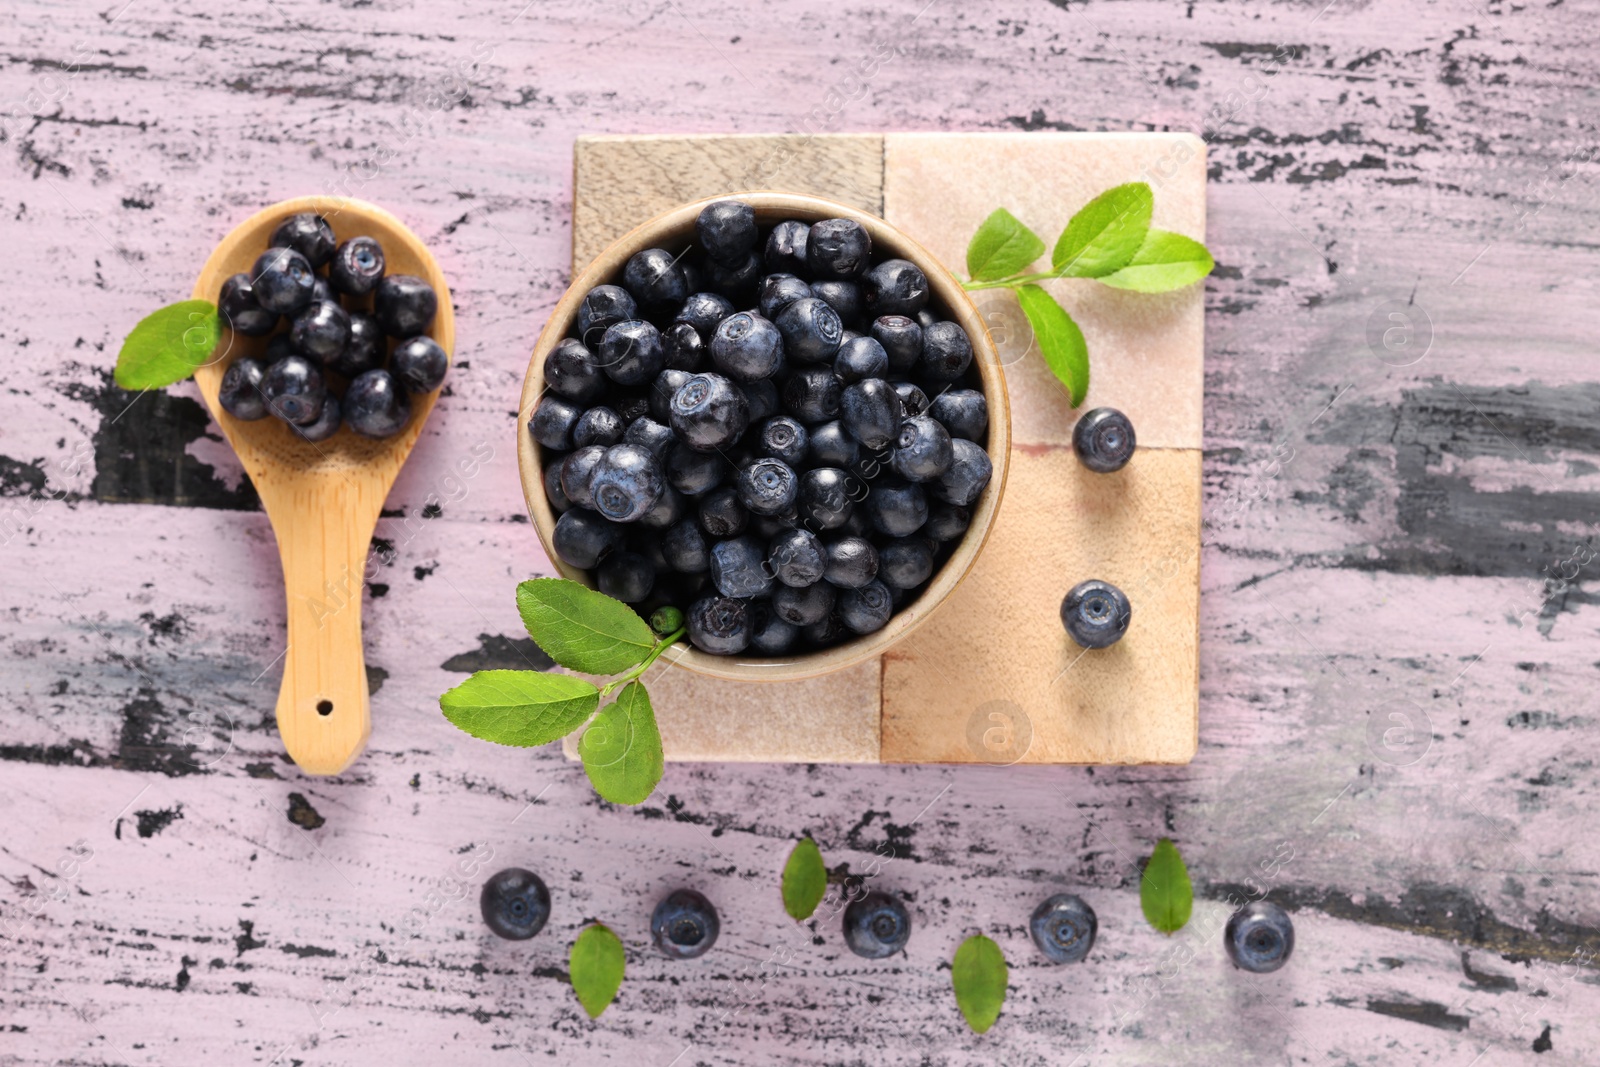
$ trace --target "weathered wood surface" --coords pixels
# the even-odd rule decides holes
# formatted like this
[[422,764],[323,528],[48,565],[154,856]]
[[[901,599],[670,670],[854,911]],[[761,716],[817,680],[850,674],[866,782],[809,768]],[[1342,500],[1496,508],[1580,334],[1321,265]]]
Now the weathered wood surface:
[[[1600,1045],[1594,688],[1600,649],[1593,581],[1600,395],[1591,342],[1600,321],[1595,4],[1361,3],[1084,4],[734,5],[167,5],[117,2],[94,8],[24,1],[0,14],[7,275],[0,391],[4,539],[0,683],[0,1062],[371,1064],[453,1056],[485,1063],[1555,1063],[1593,1063]],[[608,809],[558,751],[512,752],[474,743],[441,722],[433,697],[476,665],[526,663],[509,589],[544,565],[522,512],[511,455],[512,407],[530,342],[567,276],[572,138],[581,132],[815,129],[1184,128],[1211,141],[1210,241],[1221,266],[1208,285],[1200,755],[1182,769],[673,766],[650,808]],[[434,247],[454,284],[461,341],[453,379],[378,528],[389,549],[365,593],[375,729],[369,753],[339,780],[302,779],[283,761],[270,716],[284,625],[280,577],[265,518],[190,391],[132,399],[106,384],[119,339],[143,312],[184,294],[213,242],[256,205],[339,186],[394,209]],[[912,896],[916,932],[904,959],[868,966],[843,953],[835,924],[799,932],[781,915],[774,882],[790,837],[813,831],[831,860]],[[521,948],[490,942],[450,877],[509,861],[543,870],[559,909],[545,935]],[[1295,908],[1299,948],[1290,967],[1264,982],[1228,970],[1216,934],[1229,897],[1252,879]],[[961,1029],[943,961],[973,926],[995,935],[1014,962],[1007,1012],[981,1039]],[[591,1025],[564,986],[566,944],[587,917],[611,922],[630,944],[632,975],[613,1009]],[[1141,923],[1135,862],[1163,832],[1181,842],[1202,898],[1190,929],[1168,942]],[[679,882],[707,890],[726,920],[716,955],[668,965],[644,946],[649,904]],[[1081,891],[1101,913],[1093,959],[1074,971],[1040,966],[1022,928],[1035,899],[1060,887]],[[1419,324],[1408,350],[1380,344],[1391,309]],[[902,50],[860,80],[853,72],[882,39]],[[1391,711],[1422,727],[1386,735]]]

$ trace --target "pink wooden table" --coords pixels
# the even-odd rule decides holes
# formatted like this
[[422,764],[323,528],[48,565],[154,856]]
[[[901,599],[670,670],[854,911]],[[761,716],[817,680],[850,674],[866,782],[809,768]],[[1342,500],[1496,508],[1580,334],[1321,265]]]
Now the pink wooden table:
[[[6,248],[0,378],[0,1063],[165,1064],[700,1064],[1593,1063],[1600,1054],[1597,719],[1600,626],[1592,546],[1600,507],[1600,244],[1596,0],[1518,7],[1493,0],[1169,3],[644,4],[452,3],[74,4],[19,0],[0,11],[0,201]],[[436,696],[477,666],[520,665],[513,582],[549,568],[525,519],[513,463],[514,401],[532,339],[566,282],[573,136],[586,131],[1192,129],[1211,142],[1210,242],[1220,266],[1207,285],[1206,546],[1203,564],[1200,755],[1186,768],[670,766],[654,805],[610,808],[558,751],[499,750],[461,736],[437,713]],[[190,387],[134,398],[108,383],[120,338],[150,308],[183,296],[214,241],[260,204],[313,191],[348,192],[392,207],[432,245],[454,284],[461,342],[454,377],[378,529],[394,558],[365,588],[375,730],[367,755],[340,779],[307,779],[284,761],[270,718],[285,630],[279,573],[268,524]],[[792,838],[807,830],[834,862],[913,896],[914,935],[903,958],[870,966],[843,951],[837,929],[798,930],[780,911],[775,880]],[[521,946],[494,941],[450,880],[463,863],[539,869],[557,896],[548,931]],[[1218,937],[1228,895],[1252,880],[1295,911],[1296,958],[1268,981],[1231,971]],[[986,1037],[967,1033],[953,1007],[946,960],[973,927],[996,937],[1013,963],[1006,1013]],[[630,975],[615,1006],[591,1024],[566,988],[566,946],[588,919],[609,922],[628,943]],[[649,906],[680,883],[704,889],[722,908],[724,938],[699,964],[671,964],[646,947]],[[1142,923],[1136,863],[1164,833],[1184,848],[1199,896],[1191,926],[1168,941]],[[1023,929],[1036,900],[1069,888],[1097,907],[1101,941],[1083,967],[1044,966]],[[882,40],[898,52],[859,76]]]

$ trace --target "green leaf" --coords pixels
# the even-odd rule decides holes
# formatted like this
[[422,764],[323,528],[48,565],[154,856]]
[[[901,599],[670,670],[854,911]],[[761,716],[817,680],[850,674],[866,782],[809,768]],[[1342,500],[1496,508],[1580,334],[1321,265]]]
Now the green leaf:
[[1008,976],[1008,968],[1002,951],[996,943],[983,934],[968,937],[956,951],[952,966],[952,981],[957,1003],[970,1028],[978,1034],[986,1033],[998,1018],[1005,998]]
[[1185,287],[1207,276],[1214,267],[1214,259],[1203,244],[1183,235],[1151,228],[1137,253],[1129,263],[1117,272],[1099,279],[1104,284],[1118,288],[1148,293],[1165,292]]
[[472,736],[499,744],[515,746],[537,746],[559,739],[583,724],[598,706],[598,691],[592,683],[573,676],[532,671],[492,670],[477,672],[439,698],[442,712],[451,723]]
[[606,675],[622,672],[640,663],[653,648],[656,638],[647,623],[626,604],[570,580],[558,578],[541,578],[521,582],[517,589],[518,609],[530,636],[553,660],[567,668],[589,674]]
[[1170,935],[1183,927],[1191,916],[1193,900],[1192,885],[1184,862],[1175,845],[1167,838],[1161,838],[1157,843],[1144,870],[1140,890],[1141,906],[1147,921],[1157,930]]
[[1018,286],[1017,293],[1019,303],[1030,324],[1041,355],[1054,374],[1068,389],[1071,406],[1075,408],[1082,404],[1089,385],[1089,366],[1087,345],[1081,330],[1055,299],[1038,285]]
[[664,754],[648,693],[642,683],[635,681],[623,686],[616,701],[602,709],[578,740],[578,751],[592,785],[603,798],[614,803],[629,805],[639,804],[650,796],[664,773]]
[[581,931],[570,952],[569,963],[570,978],[576,996],[591,1019],[598,1018],[615,998],[625,975],[625,954],[621,940],[605,925],[596,922]]
[[188,300],[169,305],[142,319],[129,334],[120,350],[114,374],[115,383],[128,391],[160,388],[189,378],[196,368],[204,364],[216,347],[221,328],[216,306],[206,300]]
[[1044,241],[1004,208],[998,208],[984,220],[969,242],[966,258],[969,277],[976,281],[1001,279],[1016,273],[1035,261],[1045,250]]
[[1064,276],[1097,278],[1111,274],[1128,264],[1142,245],[1148,229],[1153,207],[1153,194],[1149,185],[1143,182],[1134,182],[1115,187],[1098,196],[1072,217],[1056,244],[1052,257],[1053,268]]
[[827,888],[827,873],[819,848],[808,835],[796,843],[786,863],[782,876],[782,897],[786,912],[796,921],[803,921],[812,915],[825,895]]

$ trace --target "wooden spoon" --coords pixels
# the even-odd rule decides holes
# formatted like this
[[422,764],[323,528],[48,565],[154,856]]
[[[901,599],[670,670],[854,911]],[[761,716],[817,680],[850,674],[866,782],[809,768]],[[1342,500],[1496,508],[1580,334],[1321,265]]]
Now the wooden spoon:
[[[361,609],[367,557],[379,512],[435,401],[438,392],[411,399],[411,420],[401,433],[388,439],[368,439],[343,426],[328,440],[311,444],[274,416],[251,422],[236,420],[221,408],[217,395],[228,363],[242,355],[261,355],[267,340],[233,333],[224,327],[214,356],[194,374],[202,397],[254,484],[277,538],[287,594],[287,647],[276,713],[278,728],[289,755],[307,773],[330,775],[343,771],[362,750],[370,732],[369,696],[362,646]],[[362,234],[377,239],[385,250],[386,272],[426,278],[438,296],[438,311],[428,332],[449,354],[453,352],[454,330],[451,296],[441,270],[421,240],[394,216],[369,203],[347,198],[305,197],[280,202],[246,219],[217,246],[199,276],[192,296],[214,302],[226,277],[250,270],[278,223],[297,212],[319,212],[329,221],[339,242]]]

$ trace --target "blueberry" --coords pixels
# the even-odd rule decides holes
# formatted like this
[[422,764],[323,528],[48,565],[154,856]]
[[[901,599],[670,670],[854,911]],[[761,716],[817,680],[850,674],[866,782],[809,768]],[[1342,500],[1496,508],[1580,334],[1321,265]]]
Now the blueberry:
[[615,324],[637,318],[637,304],[632,295],[620,286],[605,284],[591,289],[580,302],[577,314],[577,326],[580,340],[591,348],[598,345],[606,329]]
[[624,442],[645,448],[653,454],[658,462],[663,462],[668,451],[675,444],[675,437],[668,427],[647,416],[642,416],[628,424],[623,435]]
[[881,581],[874,580],[858,588],[848,588],[838,596],[838,613],[845,626],[856,634],[865,635],[875,632],[885,626],[893,612],[890,591]]
[[562,487],[560,480],[565,461],[564,459],[546,465],[543,472],[543,482],[547,499],[551,507],[559,515],[574,505]]
[[773,379],[762,379],[757,381],[742,383],[739,387],[746,397],[749,408],[749,419],[751,423],[760,422],[777,413],[781,406],[777,387]]
[[380,368],[362,373],[352,380],[346,391],[343,404],[346,423],[357,433],[364,436],[380,438],[396,435],[405,427],[411,414],[409,398],[390,373]]
[[809,436],[804,426],[796,420],[787,416],[774,416],[761,423],[757,439],[757,447],[761,454],[781,460],[792,468],[799,469],[806,456]]
[[319,276],[314,279],[313,286],[313,303],[322,302],[339,302],[341,298],[324,277]]
[[709,204],[701,210],[696,221],[696,235],[707,256],[715,262],[726,264],[740,264],[755,248],[759,236],[754,209],[749,205],[736,200],[721,200]]
[[1033,912],[1030,921],[1030,933],[1039,950],[1053,963],[1081,962],[1092,948],[1097,932],[1097,919],[1094,910],[1078,896],[1071,894],[1056,894],[1041,902]]
[[547,392],[540,398],[529,424],[531,434],[543,447],[563,451],[571,450],[574,446],[572,433],[583,410],[565,398]]
[[795,372],[785,385],[782,392],[784,410],[805,423],[812,424],[834,419],[840,414],[843,385],[829,367],[806,367]]
[[801,474],[797,504],[799,517],[811,528],[821,530],[835,529],[843,525],[855,507],[851,489],[859,487],[844,470],[831,467],[816,467]]
[[897,395],[900,399],[903,412],[907,418],[927,413],[930,404],[927,395],[922,389],[913,383],[904,381],[892,382]]
[[776,515],[752,515],[748,529],[758,537],[765,541],[770,541],[798,527],[797,511],[792,507]]
[[871,240],[866,230],[857,222],[845,219],[828,219],[812,224],[806,242],[807,263],[813,275],[823,279],[847,279],[855,277],[864,271],[868,265],[871,249]]
[[840,345],[834,364],[834,374],[846,385],[870,378],[884,378],[889,370],[888,357],[881,344],[870,337],[858,336]]
[[320,268],[330,260],[334,253],[336,243],[332,229],[327,221],[312,211],[293,215],[280,222],[269,239],[269,248],[292,248],[304,256],[313,269]]
[[269,411],[284,421],[294,423],[311,423],[317,419],[327,394],[323,378],[316,365],[302,357],[292,355],[272,363],[263,374],[260,386],[262,396]]
[[849,633],[840,619],[837,611],[831,611],[826,616],[815,623],[802,627],[801,634],[802,640],[815,647],[826,647],[836,643]]
[[928,413],[942,423],[952,438],[962,438],[977,442],[985,440],[988,420],[987,402],[983,394],[975,390],[965,389],[952,389],[940,393],[930,404]]
[[280,332],[268,338],[262,358],[264,364],[269,365],[287,356],[296,355],[290,342],[289,332]]
[[937,478],[950,468],[954,457],[952,439],[944,426],[929,415],[918,415],[906,419],[902,424],[891,454],[891,466],[898,475],[912,482],[924,482]]
[[910,936],[910,918],[903,904],[898,900],[882,892],[871,892],[851,902],[844,911],[844,940],[854,954],[870,959],[885,958],[903,949]]
[[798,478],[793,469],[781,460],[764,456],[743,467],[737,472],[734,483],[741,503],[748,511],[758,515],[778,515],[790,509],[795,503],[798,492]]
[[341,424],[341,406],[338,397],[331,391],[325,395],[320,413],[316,420],[306,424],[290,424],[291,428],[304,439],[313,443],[325,440],[333,436]]
[[775,325],[767,319],[753,312],[741,312],[727,317],[719,324],[710,344],[711,359],[719,371],[737,382],[750,382],[771,377],[783,363],[784,349],[783,339]]
[[543,377],[549,389],[563,397],[580,404],[590,403],[599,399],[607,391],[608,385],[598,360],[589,348],[576,339],[563,338],[546,358],[543,369]]
[[766,568],[766,554],[761,542],[749,535],[717,542],[710,550],[710,571],[713,583],[724,597],[747,598],[768,595],[773,588],[773,578]]
[[1092,410],[1081,416],[1073,431],[1074,448],[1084,465],[1094,472],[1109,473],[1122,469],[1133,455],[1136,445],[1134,428],[1125,414],[1113,408],[1101,407]]
[[650,626],[655,633],[664,637],[672,635],[683,629],[685,620],[682,611],[674,606],[665,606],[658,609],[651,614],[649,621]]
[[923,349],[919,366],[920,374],[926,381],[943,384],[957,381],[971,364],[973,357],[972,345],[965,332],[955,322],[941,321],[923,329]]
[[680,441],[668,453],[665,464],[665,470],[668,481],[672,487],[689,496],[698,496],[719,486],[725,479],[728,467],[722,456],[714,452],[697,452]]
[[953,456],[951,466],[935,481],[930,483],[929,491],[933,497],[944,502],[966,507],[974,503],[986,487],[992,475],[992,463],[982,447],[964,438],[953,438],[951,442]]
[[650,385],[648,399],[650,416],[656,421],[665,425],[670,422],[670,407],[673,396],[694,375],[690,372],[668,366],[657,375]]
[[811,288],[814,296],[824,301],[834,308],[843,323],[855,323],[860,320],[863,308],[863,299],[860,286],[856,282],[835,280],[821,280],[811,283]]
[[821,543],[813,533],[805,529],[791,529],[780,534],[771,541],[768,551],[768,561],[777,580],[789,587],[807,587],[822,581],[826,565],[826,555]]
[[575,506],[561,515],[557,521],[552,536],[552,546],[558,558],[570,566],[582,569],[591,569],[602,559],[621,548],[624,537],[622,527],[608,521],[593,511]]
[[386,270],[386,258],[380,243],[371,237],[361,236],[347,241],[340,245],[332,258],[328,273],[330,286],[342,293],[357,296],[372,292],[383,278]]
[[922,328],[915,319],[899,315],[888,315],[877,318],[871,326],[870,335],[882,345],[887,353],[891,370],[897,372],[907,372],[917,365],[922,355]]
[[875,579],[878,568],[878,554],[872,543],[859,536],[843,537],[826,545],[827,561],[824,576],[828,582],[845,589],[861,588]]
[[741,263],[730,265],[725,265],[712,261],[707,264],[706,275],[710,288],[739,305],[748,306],[754,302],[761,275],[761,257],[751,252]]
[[1064,598],[1060,610],[1062,622],[1069,636],[1085,649],[1105,648],[1119,641],[1127,630],[1131,617],[1131,607],[1125,594],[1115,586],[1099,580],[1087,580],[1073,587]]
[[594,510],[595,504],[594,494],[589,489],[589,482],[603,458],[608,445],[585,445],[562,460],[562,493],[576,506]]
[[878,579],[892,589],[913,589],[928,579],[933,572],[934,560],[932,543],[923,537],[908,537],[890,541],[879,548],[879,562]]
[[704,652],[719,655],[735,655],[747,649],[751,636],[749,609],[745,600],[717,596],[700,599],[691,606],[687,619],[688,636],[694,646]]
[[[864,509],[854,507],[843,523],[836,528],[837,536],[867,538],[876,533],[865,515]],[[853,483],[853,489],[863,500],[868,490],[867,484],[858,480]]]
[[930,287],[924,272],[914,264],[904,259],[888,259],[873,265],[864,276],[862,288],[867,313],[875,317],[889,315],[912,316],[925,307],[929,299]]
[[669,566],[676,571],[692,574],[705,573],[711,568],[709,550],[698,524],[692,521],[683,521],[669,528],[662,538],[662,552]]
[[218,310],[224,322],[235,332],[249,336],[263,336],[271,333],[278,323],[279,314],[264,309],[257,301],[249,274],[240,273],[231,276],[223,282],[218,299]]
[[970,523],[970,513],[967,508],[942,502],[931,505],[928,519],[920,533],[939,542],[946,542],[960,538],[966,531]]
[[442,347],[429,336],[418,336],[399,342],[390,357],[390,370],[400,384],[409,394],[427,394],[439,388],[446,376],[449,360]]
[[839,406],[840,420],[845,430],[862,445],[869,449],[880,450],[890,446],[897,438],[903,414],[899,398],[893,387],[886,380],[873,378],[851,384],[843,390]]
[[864,514],[874,529],[891,537],[905,537],[919,530],[926,521],[928,514],[928,505],[925,492],[920,485],[885,479],[872,487],[863,504]]
[[552,906],[547,886],[536,874],[521,868],[510,868],[498,872],[486,881],[480,895],[480,911],[486,925],[498,936],[510,940],[526,940],[538,934],[546,924]]
[[269,249],[257,258],[251,272],[251,291],[260,307],[271,313],[281,315],[295,315],[312,302],[315,276],[308,261],[299,253],[291,249]]
[[768,601],[761,600],[753,603],[751,608],[752,622],[752,635],[749,647],[751,651],[768,656],[786,655],[798,643],[800,636],[799,628],[779,616]]
[[574,425],[572,431],[572,441],[579,450],[590,446],[608,446],[621,440],[626,426],[620,416],[612,409],[602,406],[589,409],[582,414]]
[[374,297],[374,314],[385,333],[392,337],[404,339],[425,332],[437,313],[437,296],[427,281],[418,277],[406,275],[388,275],[378,283]]
[[651,248],[635,253],[627,262],[623,271],[623,284],[641,306],[657,308],[668,305],[681,305],[689,292],[683,271],[671,253],[659,248]]
[[[656,505],[637,520],[639,527],[651,530],[664,530],[679,522],[688,511],[688,498],[668,485]],[[645,546],[641,551],[649,550],[645,554],[659,554],[660,550],[659,542],[653,538],[645,542]]]
[[709,339],[722,319],[733,313],[735,309],[731,301],[719,294],[711,292],[694,292],[688,296],[674,317],[674,323],[686,323],[693,327],[703,339]]
[[731,446],[746,429],[749,419],[749,405],[745,394],[727,378],[717,374],[705,373],[690,378],[672,398],[669,414],[670,427],[688,447],[697,451],[710,452]]
[[613,392],[609,398],[610,404],[627,423],[631,423],[639,418],[649,415],[650,411],[648,392]]
[[809,429],[808,453],[813,463],[818,466],[833,467],[845,470],[854,469],[860,460],[860,447],[857,441],[846,432],[841,422],[831,421]]
[[806,223],[793,220],[779,222],[769,235],[765,249],[765,266],[769,272],[796,274],[809,271],[807,248],[810,226]]
[[337,302],[313,302],[294,317],[290,331],[291,344],[298,353],[320,364],[325,364],[341,354],[349,340],[350,328],[350,317]]
[[656,506],[666,488],[665,478],[656,456],[647,449],[636,444],[624,443],[610,446],[594,470],[589,483],[596,510],[608,520],[621,523],[634,521]]
[[719,934],[719,922],[716,910],[702,894],[693,890],[681,889],[673,892],[656,905],[651,922],[652,935],[657,947],[671,959],[692,959],[701,956],[713,946]]
[[791,360],[802,363],[822,363],[834,359],[842,340],[843,326],[841,319],[832,306],[818,298],[813,296],[797,299],[780,310],[774,322],[781,334],[785,353]]
[[1245,905],[1234,913],[1227,922],[1224,933],[1224,943],[1228,956],[1236,967],[1254,973],[1269,973],[1277,970],[1287,962],[1294,948],[1294,931],[1291,919],[1281,907],[1268,901],[1257,901]]
[[356,311],[348,313],[349,327],[347,342],[342,350],[326,362],[328,368],[347,378],[353,378],[363,372],[382,367],[387,349],[387,341],[375,318],[366,312]]
[[596,574],[596,580],[599,591],[624,603],[635,604],[646,599],[650,593],[656,579],[656,569],[643,555],[626,551],[614,553],[599,564]]
[[920,327],[925,331],[940,321],[937,315],[931,309],[925,308],[916,313],[913,317]]
[[821,622],[829,616],[835,606],[837,594],[834,585],[824,581],[804,587],[778,586],[773,591],[771,601],[774,612],[785,621],[797,626],[808,626]]
[[694,325],[684,322],[674,322],[661,333],[664,367],[692,373],[700,368],[708,352],[708,345]]
[[[696,254],[696,250],[691,247],[679,260],[679,267],[683,271],[687,293],[693,294],[711,291],[707,273]],[[713,295],[721,296],[723,294],[717,293]]]
[[597,361],[608,378],[621,385],[636,386],[652,381],[665,367],[665,354],[657,328],[645,320],[629,320],[607,328],[596,351]]
[[736,536],[743,532],[749,521],[749,514],[741,504],[737,493],[732,486],[712,490],[701,499],[698,511],[698,518],[701,528],[710,536],[719,538]]
[[785,308],[796,301],[814,296],[810,286],[802,279],[792,274],[774,273],[763,276],[758,289],[758,307],[762,315],[769,319],[774,319]]
[[265,369],[261,361],[247,357],[242,357],[234,360],[224,373],[219,390],[219,402],[226,411],[242,421],[256,421],[268,414],[266,403],[261,391],[261,384]]

